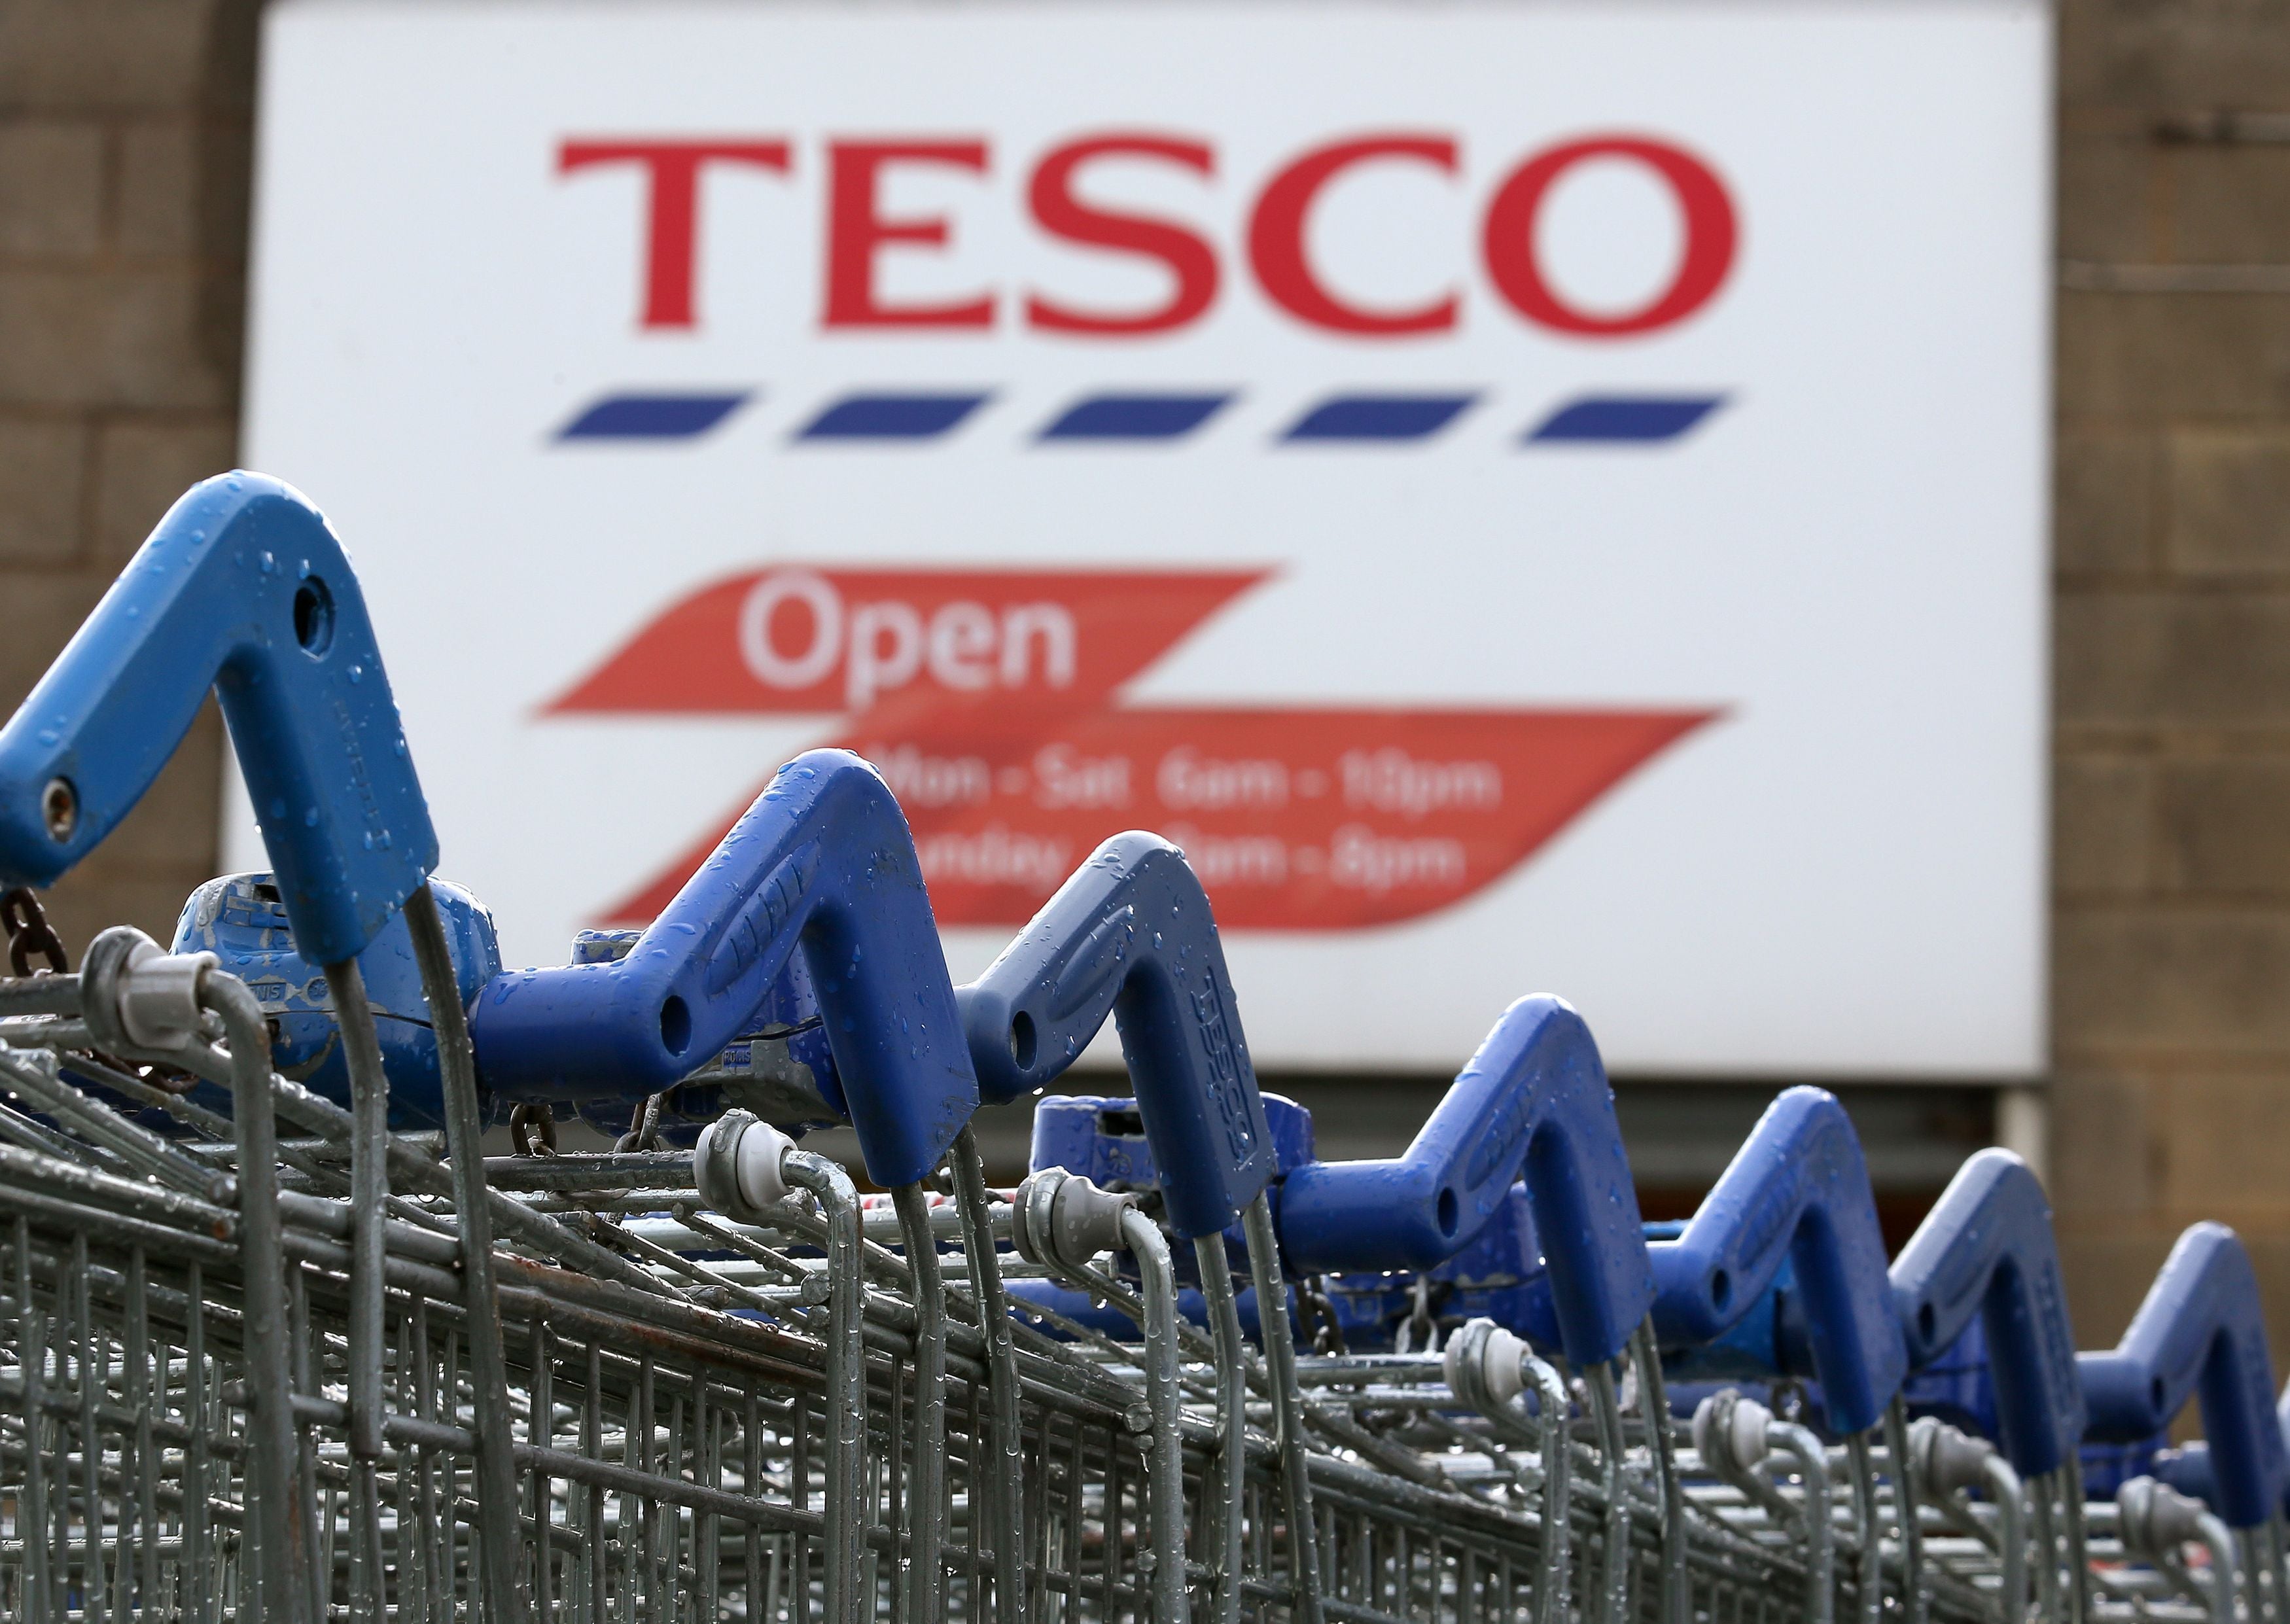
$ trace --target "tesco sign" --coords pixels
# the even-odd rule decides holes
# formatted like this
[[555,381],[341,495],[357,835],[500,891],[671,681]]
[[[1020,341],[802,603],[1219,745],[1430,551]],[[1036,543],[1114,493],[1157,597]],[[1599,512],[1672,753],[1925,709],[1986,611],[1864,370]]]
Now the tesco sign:
[[[1104,309],[1041,287],[992,288],[926,303],[893,300],[879,289],[879,256],[944,248],[957,228],[951,215],[885,215],[883,178],[899,166],[931,166],[984,180],[994,171],[992,143],[980,138],[829,136],[817,142],[811,159],[824,166],[828,198],[821,329],[992,330],[1004,322],[1058,334],[1119,339],[1177,332],[1202,319],[1218,299],[1226,273],[1213,242],[1193,223],[1093,204],[1085,191],[1091,169],[1122,161],[1164,165],[1205,179],[1219,172],[1215,143],[1196,134],[1129,130],[1091,132],[1061,142],[1027,160],[1022,194],[1029,225],[1049,239],[1150,262],[1167,278],[1165,296],[1141,308]],[[1726,184],[1705,161],[1675,141],[1637,134],[1607,133],[1570,139],[1526,154],[1503,173],[1485,200],[1476,248],[1489,283],[1513,317],[1559,332],[1603,339],[1651,333],[1688,319],[1718,292],[1734,264],[1738,225]],[[1459,142],[1451,132],[1352,134],[1315,144],[1262,177],[1246,210],[1245,268],[1260,294],[1285,317],[1330,333],[1396,340],[1455,330],[1464,299],[1455,285],[1434,289],[1399,308],[1365,303],[1348,295],[1316,265],[1306,226],[1320,196],[1366,164],[1405,164],[1432,185],[1456,183]],[[1665,285],[1634,308],[1613,313],[1573,304],[1546,277],[1535,244],[1539,214],[1554,185],[1580,165],[1601,160],[1637,165],[1668,189],[1679,215],[1683,249]],[[687,330],[698,324],[694,249],[701,224],[701,175],[710,164],[740,164],[785,176],[795,164],[796,144],[782,136],[727,139],[564,139],[556,167],[567,175],[602,166],[635,166],[644,176],[642,326]]]
[[[956,977],[974,975],[1107,835],[1147,827],[1180,842],[1211,892],[1259,1066],[1451,1074],[1512,998],[1549,990],[1581,1007],[1616,1070],[1669,1075],[2016,1078],[2044,1068],[2049,13],[2033,0],[1504,0],[1433,8],[1392,0],[274,0],[265,24],[245,458],[318,500],[357,558],[444,842],[444,872],[492,905],[512,961],[560,963],[576,930],[653,917],[789,755],[833,742],[872,759],[901,799]],[[241,807],[231,859],[261,860]]]

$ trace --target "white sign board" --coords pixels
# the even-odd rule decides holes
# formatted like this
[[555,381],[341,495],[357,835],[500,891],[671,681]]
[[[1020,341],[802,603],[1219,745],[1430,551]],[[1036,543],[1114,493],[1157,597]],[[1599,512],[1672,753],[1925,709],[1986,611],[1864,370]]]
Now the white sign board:
[[[575,928],[648,917],[788,756],[838,742],[877,762],[908,807],[957,978],[975,973],[1101,837],[1142,826],[1182,843],[1211,887],[1260,1066],[1453,1068],[1517,995],[1557,991],[1581,1007],[1616,1068],[1677,1074],[2027,1076],[2044,1064],[2048,13],[2028,0],[1725,4],[658,4],[290,0],[268,13],[245,460],[308,491],[348,543],[365,584],[453,877],[492,904],[511,963],[561,962]],[[231,860],[262,861],[242,807]]]

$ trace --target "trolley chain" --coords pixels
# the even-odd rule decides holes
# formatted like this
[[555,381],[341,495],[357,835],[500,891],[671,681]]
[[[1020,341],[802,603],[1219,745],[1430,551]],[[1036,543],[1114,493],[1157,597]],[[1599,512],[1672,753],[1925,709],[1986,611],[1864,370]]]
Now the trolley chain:
[[[7,938],[9,967],[14,975],[24,978],[35,974],[31,961],[36,956],[45,960],[44,973],[69,974],[68,955],[36,892],[27,886],[0,890],[0,931]],[[95,1060],[173,1095],[186,1094],[197,1085],[197,1077],[180,1068],[155,1062],[130,1062],[96,1048],[84,1051]]]
[[[667,1096],[666,1091],[647,1096],[632,1114],[629,1131],[617,1138],[613,1147],[615,1153],[625,1153],[665,1150],[668,1147],[659,1133],[659,1124]],[[552,1123],[547,1132],[547,1139],[553,1149],[554,1130]]]
[[1411,1289],[1409,1318],[1399,1329],[1396,1341],[1397,1352],[1439,1352],[1441,1340],[1437,1313],[1453,1290],[1449,1283],[1419,1274]]
[[4,928],[8,940],[8,957],[13,974],[21,978],[34,973],[30,961],[36,954],[45,959],[48,972],[60,975],[69,972],[67,952],[36,893],[28,887],[14,887],[0,892],[0,928]]
[[1300,1303],[1307,1317],[1314,1323],[1313,1345],[1316,1356],[1344,1356],[1349,1351],[1341,1324],[1328,1287],[1328,1277],[1324,1275],[1301,1276],[1297,1287]]
[[521,1102],[513,1108],[508,1123],[514,1152],[517,1156],[553,1156],[558,1154],[557,1132],[553,1112],[547,1107]]

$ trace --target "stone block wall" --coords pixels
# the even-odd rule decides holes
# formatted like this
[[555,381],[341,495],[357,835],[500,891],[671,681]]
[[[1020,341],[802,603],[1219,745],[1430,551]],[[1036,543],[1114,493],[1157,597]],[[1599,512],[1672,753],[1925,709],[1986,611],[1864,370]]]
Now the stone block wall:
[[[12,710],[168,505],[191,483],[235,462],[242,351],[257,4],[254,0],[0,0],[0,710]],[[50,909],[74,956],[102,924],[132,922],[165,940],[184,896],[216,866],[220,725],[211,702],[183,751],[114,837],[51,895]]]
[[[2234,1221],[2253,1242],[2277,1316],[2277,1346],[2290,1350],[2290,0],[2062,0],[2060,15],[2054,1025],[2051,1172],[2086,1345],[2113,1339],[2177,1229],[2202,1215]],[[230,464],[236,434],[257,0],[0,0],[0,708],[12,708],[168,501],[192,480]],[[212,714],[120,836],[53,894],[54,913],[75,953],[99,925],[124,919],[164,934],[185,893],[215,869],[218,727]]]
[[2272,1313],[2275,1348],[2290,1349],[2290,6],[2275,0],[2069,0],[2061,12],[2056,421],[2053,1186],[2083,1343],[2112,1340],[2178,1231],[2206,1216],[2234,1223],[2252,1244]]

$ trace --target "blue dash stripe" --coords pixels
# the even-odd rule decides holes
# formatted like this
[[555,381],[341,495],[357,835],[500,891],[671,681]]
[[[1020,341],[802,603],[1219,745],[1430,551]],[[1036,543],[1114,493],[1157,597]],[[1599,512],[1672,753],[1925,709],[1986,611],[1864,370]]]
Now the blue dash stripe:
[[1042,440],[1165,440],[1181,437],[1196,429],[1234,397],[1231,392],[1216,393],[1110,393],[1086,396],[1074,404],[1041,430]]
[[629,392],[607,395],[589,404],[558,431],[557,439],[671,439],[693,437],[709,431],[751,397],[752,390],[701,393]]
[[1476,395],[1359,395],[1333,396],[1312,407],[1288,429],[1283,437],[1289,441],[1400,441],[1422,439],[1440,432],[1477,399]]
[[1725,396],[1589,396],[1579,397],[1558,408],[1524,437],[1529,443],[1660,443],[1684,436],[1726,401]]
[[798,433],[798,439],[925,439],[949,433],[989,397],[985,392],[970,393],[869,393],[846,396],[831,403]]

